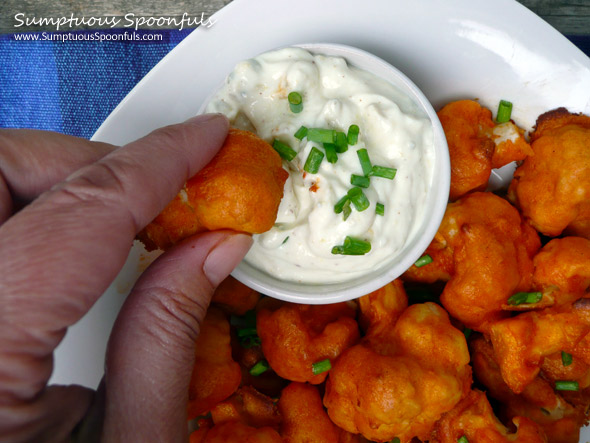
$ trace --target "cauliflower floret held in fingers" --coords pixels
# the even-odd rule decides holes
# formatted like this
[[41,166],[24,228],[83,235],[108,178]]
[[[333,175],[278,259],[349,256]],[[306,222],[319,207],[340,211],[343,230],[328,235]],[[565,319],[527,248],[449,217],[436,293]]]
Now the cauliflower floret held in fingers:
[[241,377],[240,366],[233,360],[230,339],[230,325],[224,313],[215,307],[210,307],[201,325],[199,336],[195,344],[195,361],[189,388],[188,419],[192,419],[207,412],[219,402],[225,399],[234,393],[240,385]]
[[523,417],[515,417],[513,422],[517,429],[516,433],[510,432],[496,417],[488,400],[482,391],[472,390],[454,409],[447,413],[443,417],[437,424],[429,441],[436,443],[455,443],[463,441],[472,442],[501,443],[513,442],[532,443],[542,443],[548,441],[541,428],[531,420]]
[[443,305],[450,314],[471,329],[485,332],[491,323],[509,315],[504,310],[512,296],[516,293],[529,290],[532,282],[533,268],[532,258],[540,246],[540,240],[535,231],[523,221],[518,212],[509,202],[491,193],[476,192],[466,196],[448,206],[438,231],[425,253],[432,258],[432,262],[420,267],[413,265],[402,277],[409,281],[431,283],[439,279],[447,282],[440,298]]
[[148,250],[157,249],[165,249],[182,240],[196,233],[209,230],[229,229],[249,233],[261,233],[270,229],[274,224],[288,174],[282,167],[281,158],[271,145],[250,132],[232,128],[220,150],[207,166],[186,182],[184,187],[174,199],[138,236]]
[[335,424],[351,433],[360,433],[369,440],[380,442],[389,441],[396,437],[406,443],[415,437],[426,441],[435,423],[443,413],[452,409],[470,389],[471,381],[468,351],[464,335],[452,326],[445,311],[433,302],[409,306],[391,328],[391,333],[385,329],[347,350],[338,358],[328,377],[324,402],[330,417]]
[[509,191],[509,197],[521,210],[524,216],[537,230],[545,235],[553,237],[563,234],[572,235],[590,238],[590,116],[569,113],[564,107],[542,114],[537,121],[535,130],[531,135],[531,141],[534,154],[526,158],[521,166],[516,169]]
[[280,376],[288,380],[318,384],[324,381],[332,364],[343,351],[357,342],[360,335],[356,318],[356,305],[352,302],[327,305],[305,305],[286,303],[278,303],[273,307],[270,302],[257,311],[257,328],[264,354],[273,370]]
[[470,347],[474,377],[484,385],[490,397],[500,402],[496,409],[500,418],[507,424],[519,416],[529,418],[540,426],[550,442],[559,443],[575,443],[579,442],[580,427],[586,423],[585,406],[569,404],[560,393],[565,391],[554,391],[554,382],[547,378],[548,373],[544,369],[552,369],[552,376],[557,376],[556,380],[574,380],[578,378],[586,378],[587,366],[579,358],[565,367],[561,352],[545,358],[542,371],[543,378],[539,375],[518,394],[514,393],[508,386],[503,379],[491,345],[485,338],[480,336],[470,341]]

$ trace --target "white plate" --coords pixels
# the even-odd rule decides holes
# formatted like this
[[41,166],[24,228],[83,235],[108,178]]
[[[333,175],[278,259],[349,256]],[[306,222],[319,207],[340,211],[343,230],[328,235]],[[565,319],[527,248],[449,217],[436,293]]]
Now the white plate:
[[[129,142],[160,126],[182,121],[196,113],[204,100],[238,61],[276,47],[305,42],[330,42],[350,45],[371,52],[396,66],[418,85],[436,108],[452,100],[462,98],[479,98],[482,104],[494,110],[500,98],[514,102],[513,119],[529,130],[540,113],[563,105],[571,111],[590,113],[590,59],[553,28],[517,2],[510,0],[448,0],[441,2],[434,0],[322,0],[259,0],[255,1],[235,0],[212,17],[215,23],[210,29],[201,27],[192,33],[158,64],[131,92],[112,113],[98,130],[93,139],[118,144]],[[121,303],[146,261],[140,261],[141,250],[135,247],[124,270],[101,299],[79,323],[71,328],[57,351],[52,382],[73,383],[96,387],[102,375],[106,340]],[[583,433],[584,442],[590,438],[590,434]]]

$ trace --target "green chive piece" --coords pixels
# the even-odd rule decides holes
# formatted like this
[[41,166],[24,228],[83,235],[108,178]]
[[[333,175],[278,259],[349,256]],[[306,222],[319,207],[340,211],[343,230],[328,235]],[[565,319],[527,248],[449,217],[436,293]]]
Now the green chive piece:
[[400,437],[396,437],[392,439],[390,443],[401,443],[400,439],[398,438]]
[[347,135],[347,141],[349,145],[355,145],[358,141],[359,130],[359,126],[353,124],[349,127]]
[[327,161],[333,164],[337,162],[338,159],[336,145],[332,143],[323,143],[323,146],[326,153],[326,157]]
[[466,339],[470,339],[469,338],[471,335],[473,331],[469,328],[465,328],[463,331],[464,335]]
[[315,174],[319,171],[320,165],[324,157],[324,153],[315,147],[312,148],[308,156],[303,169],[307,172]]
[[243,337],[257,335],[257,331],[255,327],[253,328],[246,328],[238,329],[237,332],[237,336],[239,337]]
[[343,132],[336,132],[335,138],[336,152],[339,153],[343,153],[347,151],[348,149],[347,135]]
[[367,150],[365,148],[357,150],[357,153],[361,166],[364,175],[367,176],[372,172],[372,165],[370,160],[368,154]]
[[292,92],[288,94],[288,100],[291,112],[296,113],[300,113],[303,109],[302,95],[298,92]]
[[346,221],[351,214],[352,210],[351,209],[351,201],[349,200],[348,199],[343,208],[343,220]]
[[362,189],[358,187],[354,187],[349,190],[347,194],[352,203],[355,207],[357,211],[361,212],[367,209],[371,205],[368,199],[362,191]]
[[563,366],[566,367],[572,364],[573,360],[573,359],[572,355],[564,351],[561,351],[561,357]]
[[543,296],[542,292],[518,292],[509,298],[507,302],[509,305],[516,306],[522,304],[533,304],[539,302]]
[[368,177],[352,174],[351,177],[350,182],[353,186],[357,186],[363,188],[368,188],[370,185],[370,180]]
[[334,212],[337,214],[339,214],[343,212],[343,208],[345,205],[350,199],[349,199],[348,195],[346,195],[340,199],[334,206]]
[[335,135],[336,131],[330,129],[314,128],[309,128],[307,134],[307,139],[310,141],[325,143],[335,143]]
[[385,211],[385,207],[384,204],[380,203],[376,203],[376,206],[375,211],[377,215],[385,216],[384,215]]
[[363,255],[371,251],[371,246],[370,242],[348,236],[346,236],[343,245],[335,246],[332,249],[332,254],[351,255]]
[[502,123],[510,121],[513,104],[511,102],[504,100],[500,100],[498,108],[497,115],[496,119],[497,123]]
[[428,264],[432,263],[433,260],[430,255],[426,254],[421,257],[414,263],[417,268],[419,268]]
[[325,372],[330,370],[331,368],[331,363],[329,359],[326,359],[312,364],[312,370],[314,375],[317,375]]
[[266,360],[261,360],[255,364],[249,371],[249,373],[253,376],[258,376],[262,374],[271,368]]
[[288,236],[283,240],[282,245],[286,243],[289,239],[289,236]]
[[371,173],[370,171],[369,176],[381,177],[384,178],[392,180],[395,176],[397,171],[396,169],[387,167],[380,166],[374,165],[376,166],[372,166]]
[[301,126],[296,132],[294,135],[294,137],[300,140],[302,140],[306,137],[308,130],[308,128],[304,126]]
[[297,152],[294,150],[288,145],[282,142],[277,139],[275,139],[273,143],[273,147],[279,154],[282,158],[288,161],[292,160],[297,156]]
[[469,443],[469,442],[466,436],[464,435],[458,439],[457,442],[458,443]]
[[556,390],[565,391],[578,391],[579,389],[579,383],[576,381],[555,381],[555,388]]

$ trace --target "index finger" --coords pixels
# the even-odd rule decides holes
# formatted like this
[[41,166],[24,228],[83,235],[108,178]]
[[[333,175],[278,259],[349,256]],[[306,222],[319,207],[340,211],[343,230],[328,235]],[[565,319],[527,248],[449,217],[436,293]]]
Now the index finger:
[[[11,390],[15,397],[26,398],[34,394],[30,382],[20,386],[18,357],[39,359],[50,353],[63,337],[66,328],[78,320],[105,290],[124,263],[136,234],[158,214],[191,176],[208,163],[222,145],[228,130],[227,118],[216,115],[206,115],[194,118],[184,123],[163,128],[106,156],[92,165],[82,169],[44,194],[0,227],[0,255],[7,258],[0,261],[0,287],[3,293],[0,303],[0,336],[4,338],[0,346],[0,354],[10,353],[12,368],[0,367],[0,380],[11,380],[8,386],[0,387]],[[38,369],[43,373],[33,375],[40,381],[49,378],[51,366]]]

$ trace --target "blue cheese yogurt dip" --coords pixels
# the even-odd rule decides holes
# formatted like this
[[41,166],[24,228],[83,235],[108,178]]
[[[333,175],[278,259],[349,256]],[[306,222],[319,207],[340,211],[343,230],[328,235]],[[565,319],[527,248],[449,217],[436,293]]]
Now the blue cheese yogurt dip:
[[266,53],[239,63],[207,106],[206,111],[224,113],[235,127],[251,131],[275,146],[283,158],[283,166],[289,173],[275,225],[269,232],[254,236],[254,244],[245,259],[249,264],[282,280],[313,284],[349,281],[385,265],[414,236],[424,215],[426,198],[432,184],[435,153],[432,123],[411,99],[385,80],[348,64],[344,58],[313,54],[301,48],[285,48]]

